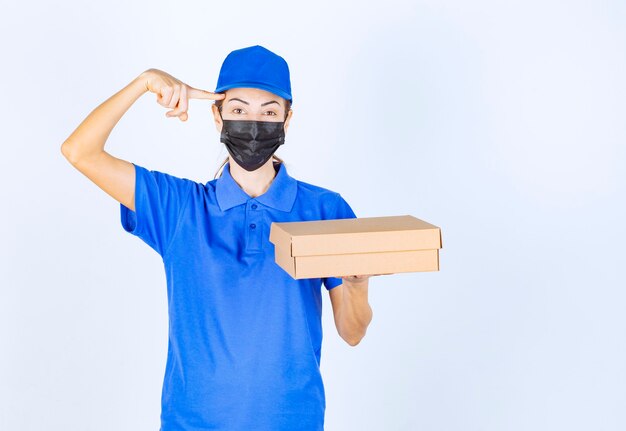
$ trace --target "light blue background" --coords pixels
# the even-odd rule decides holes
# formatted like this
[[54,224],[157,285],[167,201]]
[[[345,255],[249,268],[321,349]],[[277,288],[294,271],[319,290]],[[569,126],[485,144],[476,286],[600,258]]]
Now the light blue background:
[[[260,43],[285,57],[291,66],[295,113],[284,146],[278,150],[293,177],[340,192],[360,217],[410,214],[442,227],[441,272],[377,276],[370,280],[370,302],[375,315],[364,340],[350,348],[335,332],[329,299],[325,296],[322,366],[327,396],[326,430],[626,430],[625,204],[626,130],[626,3],[619,1],[388,1],[380,2],[132,2],[41,2],[4,5],[0,20],[3,150],[0,160],[0,277],[0,430],[157,430],[167,343],[166,283],[159,256],[120,227],[119,204],[72,167],[60,154],[60,145],[93,109],[149,67],[162,69],[192,86],[213,90],[222,60],[233,49]],[[215,130],[207,101],[192,100],[187,123],[166,117],[154,94],[145,94],[127,113],[110,135],[105,149],[115,156],[155,169],[205,182],[211,179],[227,153]]]

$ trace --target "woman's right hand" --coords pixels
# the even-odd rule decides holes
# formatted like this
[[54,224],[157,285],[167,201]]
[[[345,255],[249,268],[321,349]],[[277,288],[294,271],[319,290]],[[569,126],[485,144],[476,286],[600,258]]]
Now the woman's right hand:
[[168,108],[174,108],[170,111],[166,112],[166,117],[178,117],[182,122],[188,119],[188,99],[202,99],[221,100],[225,98],[225,94],[221,93],[215,93],[191,87],[165,72],[158,69],[151,68],[142,73],[145,82],[145,86],[147,90],[157,95],[157,103]]

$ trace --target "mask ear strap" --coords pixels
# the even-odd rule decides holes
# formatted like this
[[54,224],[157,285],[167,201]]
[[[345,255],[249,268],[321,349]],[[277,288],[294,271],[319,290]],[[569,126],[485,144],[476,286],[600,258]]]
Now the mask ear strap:
[[222,121],[222,122],[224,121],[222,116],[221,111],[222,110],[221,107],[218,107],[218,111],[220,118]]

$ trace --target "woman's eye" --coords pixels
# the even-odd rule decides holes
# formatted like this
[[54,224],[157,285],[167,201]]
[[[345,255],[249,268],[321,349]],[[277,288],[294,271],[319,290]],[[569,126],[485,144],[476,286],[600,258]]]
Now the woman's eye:
[[239,114],[243,112],[244,111],[240,108],[235,108],[234,110],[233,108],[233,113]]
[[266,114],[272,116],[278,115],[273,111],[267,111]]

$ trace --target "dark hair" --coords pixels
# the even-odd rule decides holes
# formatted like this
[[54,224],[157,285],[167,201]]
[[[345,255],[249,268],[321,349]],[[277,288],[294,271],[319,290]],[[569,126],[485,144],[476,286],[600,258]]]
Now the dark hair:
[[[220,178],[223,168],[230,158],[227,156],[218,169],[214,177],[214,179]],[[285,100],[285,121],[291,109],[291,101]],[[223,100],[216,100],[214,103],[217,107],[221,113],[222,108]],[[284,164],[284,160],[273,154],[273,159],[277,160],[279,164]]]

